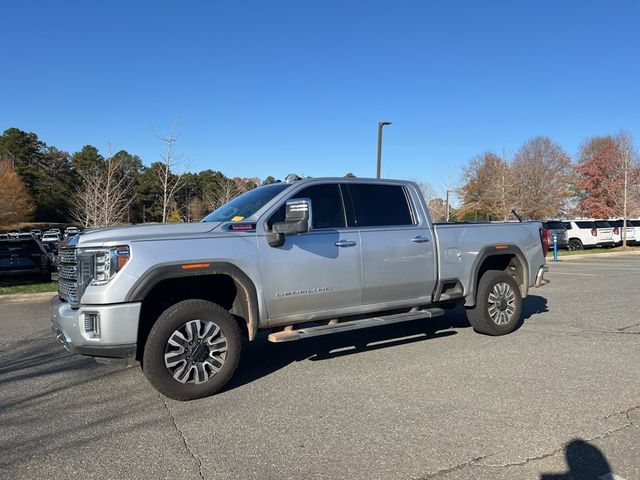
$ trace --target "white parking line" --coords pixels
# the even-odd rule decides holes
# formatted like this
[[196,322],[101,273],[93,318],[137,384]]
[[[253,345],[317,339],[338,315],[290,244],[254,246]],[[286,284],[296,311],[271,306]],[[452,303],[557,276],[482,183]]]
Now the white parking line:
[[552,275],[558,274],[561,275],[568,275],[587,276],[597,276],[597,274],[589,273],[579,273],[565,272],[549,271],[549,274]]
[[561,264],[556,265],[558,266],[563,267],[584,267],[606,269],[620,271],[640,271],[640,268],[634,268],[620,267],[613,265],[606,265],[594,263],[568,263],[564,262]]

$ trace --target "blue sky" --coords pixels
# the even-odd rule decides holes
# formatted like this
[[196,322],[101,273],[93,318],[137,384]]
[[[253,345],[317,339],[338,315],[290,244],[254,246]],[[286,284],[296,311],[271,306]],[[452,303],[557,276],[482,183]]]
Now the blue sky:
[[162,146],[152,134],[152,125],[166,130],[175,118],[181,118],[179,147],[195,171],[211,167],[230,176],[284,177],[289,171],[312,176],[341,176],[350,170],[360,176],[375,176],[377,121],[391,120],[384,137],[383,176],[420,179],[442,190],[472,157],[487,150],[514,152],[529,137],[547,134],[573,156],[585,136],[629,131],[640,144],[640,1],[450,1],[266,1],[244,2],[111,1],[3,2],[0,18],[1,71],[0,78],[0,130],[13,126],[36,133],[47,143],[72,152],[89,143],[104,151],[124,148],[149,163],[157,159]]

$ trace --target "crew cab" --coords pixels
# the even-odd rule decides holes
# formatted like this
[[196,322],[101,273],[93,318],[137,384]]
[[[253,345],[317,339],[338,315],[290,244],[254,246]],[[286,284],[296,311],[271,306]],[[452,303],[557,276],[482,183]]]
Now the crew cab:
[[516,329],[521,321],[522,301],[531,288],[545,284],[547,237],[539,222],[488,224],[434,224],[418,185],[409,181],[323,178],[274,183],[251,190],[212,212],[199,223],[130,226],[93,230],[65,240],[59,249],[59,294],[51,299],[52,327],[59,341],[72,353],[96,357],[100,362],[113,359],[140,360],[146,379],[164,395],[183,401],[216,393],[232,376],[240,359],[242,335],[252,342],[263,329],[271,342],[295,341],[311,337],[442,315],[448,307],[465,305],[472,328],[486,335],[504,335]]

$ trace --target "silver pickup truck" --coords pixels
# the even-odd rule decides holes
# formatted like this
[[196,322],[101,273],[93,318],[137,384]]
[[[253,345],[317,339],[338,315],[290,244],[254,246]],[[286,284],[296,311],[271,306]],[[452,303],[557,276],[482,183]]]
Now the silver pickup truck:
[[58,340],[72,353],[95,357],[99,361],[141,361],[143,372],[151,384],[167,397],[186,401],[215,393],[232,377],[240,358],[243,336],[252,342],[260,330],[268,330],[268,341],[280,342],[442,315],[447,307],[465,305],[470,323],[477,332],[499,336],[513,331],[520,323],[522,301],[531,287],[544,284],[546,238],[540,222],[488,224],[434,224],[417,185],[409,181],[320,178],[271,184],[249,191],[208,215],[200,223],[119,227],[90,231],[67,239],[59,249],[59,293],[51,301],[51,323]]

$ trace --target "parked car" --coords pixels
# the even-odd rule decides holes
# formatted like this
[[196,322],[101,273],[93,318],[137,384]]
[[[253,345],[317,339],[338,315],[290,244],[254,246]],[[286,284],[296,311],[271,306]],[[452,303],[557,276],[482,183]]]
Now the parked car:
[[640,219],[631,219],[626,222],[630,223],[634,230],[634,240],[633,244],[635,245],[639,245],[640,243]]
[[51,277],[52,262],[46,251],[38,240],[33,238],[24,238],[22,239],[14,239],[0,240],[0,278],[13,277],[35,277],[45,281],[49,281]]
[[12,231],[7,232],[7,237],[10,238],[18,238],[20,234],[20,232],[16,230],[12,230]]
[[599,221],[597,223],[593,220],[572,220],[564,222],[567,226],[568,246],[569,250],[580,250],[586,248],[602,246],[614,246],[612,229],[607,222]]
[[434,224],[419,186],[411,181],[344,179],[307,179],[258,187],[225,204],[197,223],[135,226],[97,230],[70,238],[58,254],[59,295],[51,300],[51,322],[58,341],[72,353],[96,357],[103,361],[142,359],[144,376],[163,394],[183,401],[216,393],[233,375],[240,357],[242,332],[252,342],[260,330],[271,330],[268,341],[281,342],[444,315],[445,309],[462,304],[475,331],[490,335],[502,335],[512,332],[521,323],[522,301],[532,287],[543,286],[548,237],[540,222]]
[[43,235],[42,239],[42,243],[44,244],[48,244],[54,252],[55,254],[58,250],[58,245],[60,241],[60,237],[59,234],[55,233],[48,233],[48,232]]
[[61,230],[57,228],[53,228],[48,230],[44,233],[54,233],[58,235],[60,238],[62,235]]
[[36,238],[40,238],[42,234],[41,230],[39,229],[31,229],[30,232],[32,236]]
[[79,234],[80,230],[76,227],[69,227],[65,229],[64,237],[67,238],[70,236],[73,236]]
[[599,246],[615,246],[616,243],[614,238],[613,229],[612,225],[606,220],[594,220],[595,225],[598,231],[597,237],[599,241]]
[[543,227],[549,231],[549,245],[551,249],[553,246],[553,238],[556,234],[557,247],[563,249],[568,248],[568,244],[567,229],[565,222],[556,220],[550,220],[542,222]]
[[623,242],[623,229],[626,233],[627,245],[632,245],[636,243],[636,234],[634,226],[630,223],[631,221],[627,219],[627,225],[626,230],[624,230],[624,221],[622,218],[617,220],[608,220],[608,224],[612,226],[613,239],[616,245],[621,245]]

